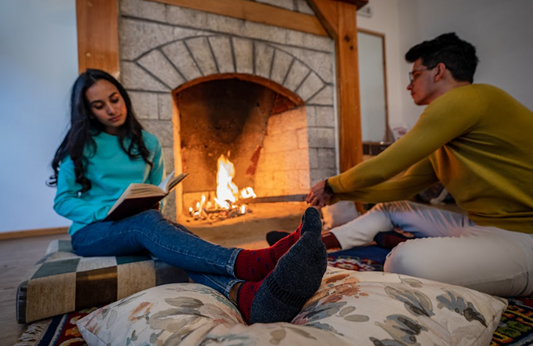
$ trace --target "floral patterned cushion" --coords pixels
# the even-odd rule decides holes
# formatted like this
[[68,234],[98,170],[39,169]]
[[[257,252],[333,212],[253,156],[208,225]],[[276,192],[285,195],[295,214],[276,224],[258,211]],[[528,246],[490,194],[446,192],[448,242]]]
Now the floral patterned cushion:
[[407,276],[380,272],[357,272],[329,267],[319,291],[306,304],[303,310],[289,323],[255,324],[249,326],[244,323],[240,314],[233,304],[219,293],[205,286],[191,283],[172,284],[151,288],[106,306],[78,321],[78,328],[89,345],[196,345],[347,345],[488,345],[507,304],[505,300],[465,288]]

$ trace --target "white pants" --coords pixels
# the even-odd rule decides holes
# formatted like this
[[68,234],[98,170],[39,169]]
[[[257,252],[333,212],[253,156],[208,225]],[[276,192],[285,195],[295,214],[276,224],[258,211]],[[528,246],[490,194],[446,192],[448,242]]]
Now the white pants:
[[533,235],[505,230],[494,227],[486,227],[478,226],[465,215],[411,202],[402,201],[379,204],[360,217],[331,231],[338,239],[343,250],[369,243],[380,232],[387,232],[396,227],[412,233],[417,237],[427,237],[407,241],[396,246],[387,257],[384,267],[384,271],[409,275],[464,286],[490,294],[506,297],[519,296],[530,296],[533,292]]

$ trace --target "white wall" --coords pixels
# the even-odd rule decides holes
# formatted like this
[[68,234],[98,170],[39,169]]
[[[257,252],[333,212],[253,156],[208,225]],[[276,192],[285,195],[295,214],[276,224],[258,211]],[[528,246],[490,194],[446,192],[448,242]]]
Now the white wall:
[[[531,65],[533,58],[533,46],[532,42],[533,26],[533,1],[527,0],[425,0],[402,0],[399,10],[399,29],[401,33],[399,47],[404,53],[413,45],[447,32],[456,32],[458,36],[473,44],[476,48],[480,62],[473,82],[493,84],[505,90],[529,108],[533,110],[533,69]],[[414,106],[407,92],[402,97],[404,119],[408,125],[413,126],[423,108]],[[404,64],[402,74],[406,76],[412,65]],[[385,1],[389,0],[371,0],[370,1]]]
[[77,54],[75,0],[0,0],[0,159],[0,232],[67,226],[71,223],[56,215],[52,208],[55,189],[46,186],[45,182],[51,173],[50,161],[65,132],[68,115],[69,90],[77,75]]
[[406,88],[408,81],[407,75],[412,66],[404,61],[404,54],[409,48],[416,44],[447,32],[455,32],[462,38],[472,43],[477,49],[477,53],[480,60],[474,82],[493,84],[505,90],[529,108],[533,110],[533,69],[529,67],[533,58],[533,47],[531,35],[533,31],[533,1],[526,0],[402,0],[370,0],[369,5],[372,9],[373,14],[372,18],[357,17],[359,27],[380,32],[386,35],[389,117],[391,125],[404,123],[409,129],[417,120],[424,108],[414,105]]

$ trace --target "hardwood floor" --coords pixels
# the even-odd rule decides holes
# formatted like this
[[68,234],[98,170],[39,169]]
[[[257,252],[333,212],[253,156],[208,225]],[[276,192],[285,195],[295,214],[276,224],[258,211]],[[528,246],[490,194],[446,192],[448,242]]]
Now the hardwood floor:
[[44,256],[47,247],[50,242],[55,239],[69,239],[68,235],[65,234],[61,235],[54,235],[6,240],[0,241],[0,346],[11,346],[15,344],[22,332],[27,326],[16,322],[16,291],[19,284],[25,274],[38,260]]

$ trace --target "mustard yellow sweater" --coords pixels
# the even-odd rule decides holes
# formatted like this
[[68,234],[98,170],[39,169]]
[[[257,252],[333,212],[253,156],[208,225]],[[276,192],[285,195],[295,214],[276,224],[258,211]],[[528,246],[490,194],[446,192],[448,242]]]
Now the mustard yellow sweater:
[[[502,90],[490,85],[474,84],[451,90],[433,101],[425,110],[413,128],[381,154],[354,167],[339,175],[327,179],[335,194],[333,202],[343,199],[348,199],[367,202],[382,202],[407,199],[439,180],[452,195],[458,204],[476,224],[533,234],[533,112],[528,109]],[[398,179],[390,179],[403,172]]]

